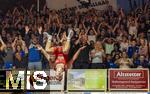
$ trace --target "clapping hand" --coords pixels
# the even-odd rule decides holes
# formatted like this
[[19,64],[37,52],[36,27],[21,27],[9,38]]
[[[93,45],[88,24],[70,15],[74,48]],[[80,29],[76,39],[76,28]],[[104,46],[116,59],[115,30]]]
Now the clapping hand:
[[42,26],[38,27],[38,30],[41,35],[42,31]]

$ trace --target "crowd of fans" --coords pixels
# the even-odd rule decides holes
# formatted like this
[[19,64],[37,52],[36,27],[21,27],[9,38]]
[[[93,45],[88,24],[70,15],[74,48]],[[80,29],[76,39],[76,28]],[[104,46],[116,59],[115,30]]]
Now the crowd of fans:
[[[145,3],[147,4],[143,7],[139,7],[133,11],[127,13],[121,8],[116,11],[110,6],[105,10],[101,11],[94,9],[88,9],[87,11],[81,12],[74,10],[65,9],[60,11],[50,10],[45,5],[42,11],[38,14],[34,8],[33,4],[29,10],[22,7],[15,7],[13,11],[9,11],[5,14],[1,15],[0,20],[0,68],[3,69],[48,69],[53,67],[51,63],[50,64],[39,48],[38,49],[39,45],[45,48],[48,37],[43,33],[46,32],[52,35],[52,45],[55,46],[63,44],[63,42],[68,34],[68,29],[72,29],[73,31],[72,37],[70,43],[71,46],[68,53],[67,52],[68,60],[69,61],[79,49],[85,46],[80,52],[73,64],[71,68],[80,69],[88,69],[93,68],[91,69],[112,68],[149,68],[150,64],[149,59],[150,51],[149,32],[150,10],[149,3]],[[51,54],[51,58],[53,58],[53,54]]]

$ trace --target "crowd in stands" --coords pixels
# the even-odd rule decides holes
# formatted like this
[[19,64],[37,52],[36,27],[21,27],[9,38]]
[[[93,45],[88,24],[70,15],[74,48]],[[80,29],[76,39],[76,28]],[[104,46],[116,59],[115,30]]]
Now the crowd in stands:
[[[67,54],[67,60],[68,62],[81,47],[86,46],[80,52],[77,58],[73,63],[72,68],[77,69],[88,69],[121,68],[150,68],[150,36],[149,32],[150,22],[150,6],[149,2],[143,7],[138,7],[132,11],[125,13],[123,9],[121,8],[116,11],[109,5],[106,10],[101,11],[93,8],[83,12],[79,11],[66,9],[59,11],[49,9],[45,6],[39,13],[34,10],[34,5],[32,5],[30,9],[26,9],[22,6],[23,7],[15,7],[12,11],[8,10],[8,12],[0,15],[0,69],[49,69],[53,68],[52,64],[47,60],[39,48],[38,49],[39,45],[45,48],[48,37],[43,33],[46,32],[52,36],[52,46],[57,46],[62,44],[68,34],[68,29],[72,29],[73,31],[72,37],[70,41],[70,48]],[[55,59],[52,53],[50,57]]]

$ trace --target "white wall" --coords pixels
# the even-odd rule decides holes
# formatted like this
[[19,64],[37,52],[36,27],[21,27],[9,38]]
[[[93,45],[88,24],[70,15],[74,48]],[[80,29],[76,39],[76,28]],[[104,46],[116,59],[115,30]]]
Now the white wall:
[[[58,10],[66,8],[67,5],[67,8],[74,7],[74,6],[79,7],[77,6],[82,5],[76,0],[46,0],[48,8],[53,9],[54,9]],[[112,5],[115,10],[117,9],[117,0],[91,0],[91,3],[95,2],[108,1],[109,1],[109,4]],[[103,10],[106,6],[106,4],[104,5],[102,5],[94,7],[95,8],[99,10]],[[85,7],[84,9],[86,9]]]

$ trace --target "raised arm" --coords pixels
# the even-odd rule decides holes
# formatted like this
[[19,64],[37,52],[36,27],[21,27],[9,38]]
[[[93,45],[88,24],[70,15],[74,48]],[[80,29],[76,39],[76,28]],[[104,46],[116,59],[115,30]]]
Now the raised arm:
[[28,49],[24,40],[23,41],[21,36],[19,36],[19,40],[20,40],[22,44],[21,47],[22,45],[22,50],[27,54],[28,53]]
[[48,61],[50,61],[50,55],[46,52],[48,51],[45,51],[41,45],[36,45],[37,48],[39,48],[37,49],[41,51]]
[[83,19],[82,24],[84,29],[87,30],[87,29],[85,25],[85,19]]
[[124,14],[122,7],[120,11],[121,13],[121,17],[124,18],[125,16],[125,12]]
[[22,45],[22,49],[25,53],[27,56],[28,52],[28,49],[26,45],[25,41],[24,41],[21,39],[20,38]]
[[148,12],[147,11],[148,4],[147,2],[144,8],[144,13]]
[[28,47],[30,43],[29,44],[30,40],[29,34],[30,30],[29,26],[25,26],[25,42],[27,46]]
[[1,51],[3,51],[6,46],[6,45],[2,39],[0,35],[0,41],[2,45],[0,48]]
[[138,28],[138,21],[139,17],[137,17],[136,16],[135,21],[136,28]]
[[120,15],[118,23],[116,24],[112,31],[113,32],[115,32],[118,27],[119,27],[121,19],[121,17]]
[[79,48],[77,52],[74,54],[73,58],[69,61],[68,66],[68,68],[72,68],[71,67],[74,62],[78,57],[80,53],[86,46],[82,46],[84,47]]
[[94,32],[96,36],[97,34],[97,32],[93,26],[92,29]]
[[90,26],[87,26],[89,27],[85,29],[85,35],[87,35],[90,29]]
[[12,13],[14,15],[17,9],[17,7],[15,7]]
[[74,28],[77,28],[78,23],[78,19],[76,17],[75,19],[75,23]]
[[56,37],[58,42],[60,42],[61,41],[59,37],[61,31],[62,25],[63,24],[59,24],[59,28],[58,33]]
[[129,28],[131,23],[131,17],[128,17],[127,24],[128,29]]
[[52,24],[51,23],[51,14],[49,13],[48,25]]
[[58,24],[60,24],[60,20],[58,14],[56,14],[56,19]]
[[25,14],[26,10],[22,5],[21,8]]
[[18,37],[16,37],[12,44],[13,51],[15,52],[16,51],[15,46],[18,39]]
[[16,25],[21,21],[20,17],[15,23],[14,26],[18,26]]
[[107,42],[108,38],[107,37],[103,39],[102,43],[105,43],[106,40]]
[[101,22],[98,26],[98,27],[97,31],[100,32],[100,28],[102,24]]
[[72,59],[74,61],[77,59],[80,53],[86,46],[84,46],[78,49],[78,50],[74,55]]
[[113,44],[117,43],[117,40],[116,39],[112,37],[111,39],[113,42]]
[[80,41],[82,35],[81,34],[80,32],[79,34],[79,38],[75,41],[75,45],[78,45]]
[[43,7],[43,11],[46,12],[47,6],[47,5],[46,3]]
[[31,14],[34,7],[34,5],[33,3],[29,11]]

